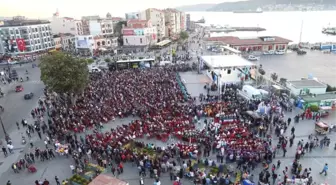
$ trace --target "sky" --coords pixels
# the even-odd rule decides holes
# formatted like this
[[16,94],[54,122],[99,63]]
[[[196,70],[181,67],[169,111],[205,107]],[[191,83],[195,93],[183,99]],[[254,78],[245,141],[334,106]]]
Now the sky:
[[213,3],[218,3],[232,1],[238,1],[236,0],[164,0],[166,1],[158,0],[118,0],[120,1],[112,0],[0,0],[0,17],[23,16],[31,18],[48,18],[52,17],[52,14],[56,12],[57,8],[61,17],[70,17],[79,18],[82,16],[92,15],[96,15],[105,16],[109,12],[114,16],[124,16],[126,12],[133,12],[143,10],[147,8],[169,8],[187,5],[206,3],[208,4]]

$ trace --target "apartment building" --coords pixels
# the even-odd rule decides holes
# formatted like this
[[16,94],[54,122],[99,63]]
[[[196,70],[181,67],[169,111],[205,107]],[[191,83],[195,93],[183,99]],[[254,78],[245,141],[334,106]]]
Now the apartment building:
[[166,27],[165,31],[166,36],[170,37],[174,37],[180,33],[181,31],[181,12],[175,9],[165,9],[164,11],[165,15],[165,19]]
[[75,35],[83,35],[84,33],[82,22],[81,20],[77,20],[73,18],[69,17],[61,17],[57,11],[53,16],[51,20],[51,27],[53,34],[68,33]]
[[129,20],[127,23],[127,27],[122,28],[123,40],[124,46],[139,46],[146,47],[157,43],[157,31],[155,25],[154,27],[150,21],[151,20]]
[[50,23],[49,21],[37,20],[29,20],[21,16],[17,16],[19,17],[15,17],[11,20],[2,21],[4,22],[0,27],[0,53],[21,54],[26,54],[38,52],[48,51],[55,48],[55,44],[53,41],[53,36]]
[[112,37],[114,32],[113,28],[113,24],[114,22],[110,14],[107,14],[107,18],[101,18],[98,16],[92,16],[82,17],[83,28],[86,35],[100,36],[107,37]]
[[159,41],[163,39],[166,35],[165,16],[165,12],[161,10],[153,8],[149,8],[139,14],[141,15],[139,16],[141,20],[150,20],[153,26],[156,27],[157,33],[157,37]]

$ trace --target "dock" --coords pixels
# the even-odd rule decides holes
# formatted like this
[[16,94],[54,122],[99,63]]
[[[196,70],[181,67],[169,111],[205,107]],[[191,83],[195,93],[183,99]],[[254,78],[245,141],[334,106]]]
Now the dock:
[[266,29],[261,27],[231,27],[237,31],[266,31]]
[[210,32],[236,32],[241,31],[239,32],[248,31],[255,31],[257,32],[262,31],[266,31],[266,29],[265,28],[257,27],[224,27],[222,28],[212,28],[211,27]]

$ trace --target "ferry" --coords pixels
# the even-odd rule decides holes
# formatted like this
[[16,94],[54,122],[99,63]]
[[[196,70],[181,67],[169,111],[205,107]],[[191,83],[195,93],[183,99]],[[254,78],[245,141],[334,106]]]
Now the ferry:
[[202,19],[199,20],[194,23],[199,23],[204,24],[205,22],[205,20],[203,16]]
[[327,34],[336,35],[336,27],[326,27],[328,28],[323,28],[322,31],[322,33]]
[[255,11],[251,10],[243,10],[233,11],[233,13],[263,13],[263,10],[261,8],[257,8]]

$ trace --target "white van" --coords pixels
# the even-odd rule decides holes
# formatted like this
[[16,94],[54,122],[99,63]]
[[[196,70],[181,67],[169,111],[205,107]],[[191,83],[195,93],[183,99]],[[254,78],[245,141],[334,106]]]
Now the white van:
[[250,85],[244,85],[242,89],[242,94],[248,98],[248,99],[253,100],[259,100],[257,99],[261,100],[262,99],[262,95],[260,91],[258,91],[260,90],[253,87]]

